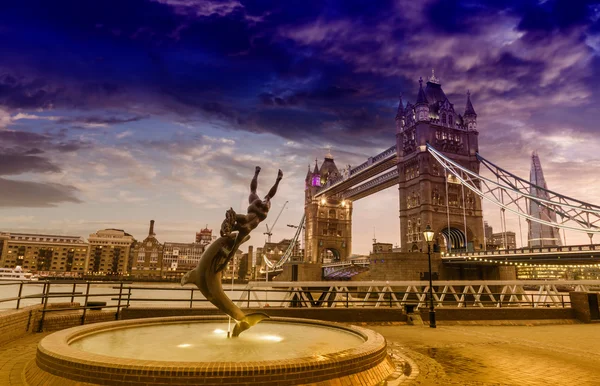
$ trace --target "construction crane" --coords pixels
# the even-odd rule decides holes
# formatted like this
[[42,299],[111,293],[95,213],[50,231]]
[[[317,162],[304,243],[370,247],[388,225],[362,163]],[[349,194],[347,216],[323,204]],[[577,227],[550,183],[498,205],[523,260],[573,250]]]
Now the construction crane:
[[268,242],[270,243],[271,241],[272,231],[274,228],[276,224],[282,213],[289,201],[287,201],[283,204],[282,208],[277,217],[271,226],[270,228],[267,223],[265,225],[268,231],[263,233],[268,236]]

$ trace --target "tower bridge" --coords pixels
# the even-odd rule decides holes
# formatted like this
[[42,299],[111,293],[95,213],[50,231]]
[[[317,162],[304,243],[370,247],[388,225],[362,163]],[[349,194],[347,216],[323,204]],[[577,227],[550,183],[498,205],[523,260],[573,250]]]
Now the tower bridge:
[[[538,158],[533,160],[532,174],[529,182],[486,160],[479,152],[477,116],[468,91],[464,110],[460,113],[449,100],[442,89],[440,80],[432,74],[425,84],[421,78],[415,103],[404,104],[401,96],[396,116],[395,144],[357,166],[338,169],[331,154],[327,154],[321,166],[316,159],[314,168],[309,167],[305,181],[305,211],[300,226],[304,225],[304,263],[324,263],[324,276],[336,278],[363,273],[371,259],[358,264],[351,259],[353,202],[394,186],[399,188],[400,252],[416,254],[428,248],[422,232],[428,224],[435,233],[433,241],[434,252],[439,252],[439,263],[448,265],[496,263],[500,265],[523,265],[525,260],[544,262],[553,261],[573,261],[597,264],[600,245],[555,248],[560,246],[559,228],[587,232],[591,245],[593,235],[600,232],[600,207],[550,191],[546,185]],[[506,211],[526,220],[529,226],[530,249],[495,251],[486,251],[482,205],[484,199],[500,207],[502,227],[506,227]],[[266,270],[271,272],[280,271],[289,257],[285,253],[280,262],[269,265]],[[491,178],[480,175],[481,165],[492,174]]]

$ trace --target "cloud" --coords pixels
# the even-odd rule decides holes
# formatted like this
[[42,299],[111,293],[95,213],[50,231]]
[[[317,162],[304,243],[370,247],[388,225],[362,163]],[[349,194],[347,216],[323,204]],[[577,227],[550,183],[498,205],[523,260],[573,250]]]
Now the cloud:
[[16,175],[29,172],[38,173],[52,172],[57,173],[61,171],[61,169],[44,157],[18,154],[8,154],[0,154],[0,175]]
[[2,193],[0,196],[0,207],[24,207],[33,208],[54,207],[60,204],[67,203],[80,203],[81,201],[76,197],[77,189],[72,186],[53,183],[43,183],[27,181],[22,181],[0,178],[0,190]]

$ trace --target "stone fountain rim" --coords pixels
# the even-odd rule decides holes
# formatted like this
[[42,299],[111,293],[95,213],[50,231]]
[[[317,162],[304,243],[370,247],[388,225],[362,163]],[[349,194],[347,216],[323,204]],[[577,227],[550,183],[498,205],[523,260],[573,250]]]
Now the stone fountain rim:
[[51,373],[54,366],[45,366],[49,362],[61,364],[61,367],[105,369],[123,369],[147,373],[168,374],[174,371],[186,371],[196,375],[200,373],[214,375],[218,373],[235,373],[237,370],[247,372],[249,368],[255,368],[259,372],[271,372],[283,369],[287,372],[297,370],[325,369],[329,367],[358,362],[370,357],[374,359],[378,357],[385,358],[386,342],[382,336],[374,331],[356,326],[347,326],[337,323],[310,319],[275,317],[270,318],[268,322],[303,324],[340,329],[357,335],[364,339],[364,343],[352,348],[324,355],[318,360],[313,357],[303,357],[280,360],[237,362],[205,362],[189,361],[183,362],[133,359],[115,357],[92,353],[76,349],[69,345],[73,341],[95,333],[143,325],[170,324],[186,322],[212,322],[228,319],[223,316],[177,316],[113,321],[75,327],[53,333],[40,341],[36,358],[38,365]]

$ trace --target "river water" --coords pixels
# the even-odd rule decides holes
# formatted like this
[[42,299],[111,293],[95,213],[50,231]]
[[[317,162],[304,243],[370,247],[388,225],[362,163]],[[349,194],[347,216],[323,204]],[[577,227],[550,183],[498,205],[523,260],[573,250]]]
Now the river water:
[[[193,292],[193,307],[213,307],[192,283],[182,287],[177,283],[154,283],[140,283],[124,284],[121,305],[127,304],[128,287],[132,287],[129,305],[133,306],[164,307],[190,307],[190,301]],[[110,305],[117,305],[119,294],[119,286],[114,284],[92,283],[90,288],[88,301],[103,301]],[[0,310],[16,309],[17,300],[2,301],[9,298],[17,297],[19,292],[19,283],[11,284],[0,282]],[[49,303],[70,302],[74,285],[57,282],[51,282],[50,287],[50,293],[58,296],[49,298]],[[250,307],[257,307],[264,306],[265,299],[270,300],[280,299],[284,298],[284,293],[266,293],[262,291],[254,291],[251,297]],[[242,284],[224,284],[223,286],[227,295],[236,303],[242,296],[247,299],[246,285]],[[43,282],[27,282],[23,287],[21,296],[38,295],[43,294]],[[85,303],[86,284],[75,284],[75,292],[82,292],[72,300],[81,304]],[[21,299],[19,308],[41,303],[42,299]],[[70,293],[63,296],[59,293]],[[242,305],[247,306],[247,300]]]

